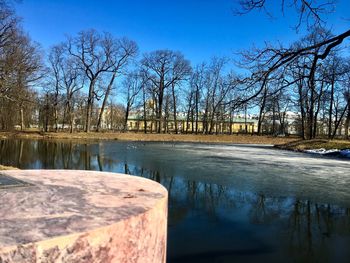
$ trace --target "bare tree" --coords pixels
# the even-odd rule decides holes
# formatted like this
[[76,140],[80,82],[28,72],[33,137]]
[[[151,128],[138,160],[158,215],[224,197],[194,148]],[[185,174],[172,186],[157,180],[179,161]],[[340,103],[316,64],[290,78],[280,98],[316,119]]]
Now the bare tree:
[[344,98],[347,102],[348,106],[348,109],[346,115],[345,124],[344,122],[345,136],[348,140],[349,138],[350,119],[350,78],[350,65],[349,58],[348,58],[346,63],[345,66],[346,69],[343,80],[344,90]]
[[48,86],[49,85],[53,87],[53,107],[54,111],[55,129],[56,133],[58,130],[58,112],[59,96],[61,92],[61,84],[63,76],[62,75],[63,59],[63,50],[62,46],[55,46],[51,48],[48,60],[49,60],[50,70],[51,80],[50,78]]
[[111,49],[112,51],[110,55],[111,62],[113,65],[109,72],[111,76],[107,86],[104,92],[102,105],[100,111],[97,126],[98,132],[101,127],[101,123],[107,101],[112,90],[115,80],[118,75],[122,74],[122,70],[126,67],[131,58],[137,54],[138,49],[136,43],[125,38],[119,39],[114,39],[110,36],[103,41],[105,48]]
[[134,105],[136,101],[137,96],[139,95],[142,90],[144,85],[145,85],[145,81],[142,77],[141,73],[137,71],[135,71],[128,74],[127,77],[123,83],[124,90],[126,98],[125,118],[124,119],[124,128],[123,126],[124,131],[127,131],[127,121],[129,117],[130,112],[133,108]]
[[[296,27],[297,28],[306,23],[311,34],[308,36],[309,42],[305,37],[301,43],[295,44],[287,48],[282,46],[276,47],[269,45],[260,50],[256,49],[251,52],[245,52],[243,55],[245,62],[259,61],[260,66],[264,69],[260,72],[253,72],[252,77],[257,79],[261,84],[259,89],[255,89],[251,96],[247,96],[243,102],[248,101],[255,98],[264,91],[265,87],[272,74],[276,76],[276,72],[282,69],[282,72],[291,67],[298,61],[304,60],[308,60],[309,63],[304,64],[307,68],[306,72],[303,69],[303,74],[307,74],[307,79],[306,83],[310,92],[310,97],[309,104],[303,105],[308,107],[307,125],[308,129],[309,137],[315,137],[317,122],[317,116],[321,97],[321,94],[316,92],[316,74],[318,65],[330,55],[332,50],[341,45],[345,39],[350,36],[350,30],[334,36],[322,28],[326,23],[322,18],[325,14],[332,12],[335,7],[335,1],[331,1],[327,0],[318,2],[310,0],[293,0],[287,1],[281,0],[282,11],[284,12],[285,6],[290,7],[295,9],[299,16]],[[269,12],[269,8],[266,0],[240,0],[241,9],[237,12],[243,14],[257,9]],[[304,81],[295,80],[302,84]],[[303,91],[298,93],[302,95]],[[302,118],[304,118],[302,111]]]
[[[200,104],[202,97],[202,92],[204,88],[205,70],[206,66],[203,62],[202,64],[196,67],[195,71],[194,71],[190,80],[190,84],[193,94],[194,113],[195,117],[194,116],[195,122],[195,133],[198,134],[198,130],[200,118]],[[192,122],[192,127],[194,126]]]
[[181,53],[168,50],[159,50],[146,54],[145,54],[141,62],[143,67],[145,76],[151,83],[154,88],[154,98],[157,103],[156,113],[157,125],[157,132],[160,133],[163,131],[163,111],[165,90],[170,87],[175,91],[175,85],[181,81],[189,74],[191,69],[188,61],[184,57]]
[[[7,1],[0,1],[0,101],[1,127],[7,129],[11,129],[16,123],[20,123],[22,130],[25,125],[24,120],[26,117],[24,116],[25,110],[31,108],[35,103],[34,93],[30,87],[42,77],[43,64],[39,45],[32,42],[26,34],[21,30],[18,19],[13,10],[7,3]],[[13,112],[18,112],[18,115],[14,115]],[[26,114],[30,114],[29,110]]]
[[116,62],[113,59],[113,53],[114,51],[110,44],[110,35],[106,33],[101,35],[95,30],[81,31],[75,38],[69,37],[66,44],[66,48],[70,55],[77,59],[80,65],[81,70],[84,72],[88,81],[88,93],[86,109],[86,115],[85,132],[89,132],[91,127],[91,119],[94,99],[96,95],[95,84],[102,76],[102,74],[111,71],[114,67]]
[[[335,11],[336,1],[334,0],[323,0],[319,1],[307,0],[280,0],[280,4],[282,13],[284,15],[289,12],[292,11],[296,12],[298,15],[295,27],[297,30],[302,24],[306,24],[309,27],[315,26],[320,26],[325,23],[323,16]],[[235,12],[240,15],[246,14],[255,10],[260,10],[264,11],[267,15],[272,16],[270,8],[272,7],[267,5],[271,3],[276,6],[276,1],[260,0],[239,0],[240,7]]]
[[62,128],[66,127],[65,126],[66,120],[68,117],[68,122],[70,126],[70,132],[73,132],[74,112],[74,96],[77,92],[83,88],[84,84],[84,76],[83,72],[79,69],[79,64],[75,58],[70,56],[63,44],[52,46],[49,56],[49,61],[51,76],[49,83],[53,88],[54,100],[53,104],[54,108],[55,122],[56,132],[58,128],[58,107],[60,102],[63,101],[63,109]]

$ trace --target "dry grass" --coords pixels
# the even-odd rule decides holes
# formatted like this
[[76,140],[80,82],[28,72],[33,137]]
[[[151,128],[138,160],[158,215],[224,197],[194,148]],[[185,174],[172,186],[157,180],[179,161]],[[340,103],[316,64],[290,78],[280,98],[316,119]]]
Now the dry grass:
[[91,133],[79,132],[72,133],[60,132],[56,133],[52,132],[45,133],[36,131],[16,131],[14,132],[0,132],[0,139],[11,138],[32,139],[65,140],[73,140],[77,141],[81,140],[85,141],[108,140],[135,141],[186,142],[217,143],[257,144],[265,144],[276,145],[278,148],[283,149],[301,151],[309,149],[318,149],[322,148],[329,149],[346,149],[350,148],[350,140],[327,140],[323,139],[305,140],[295,137],[277,137],[267,136],[245,135],[210,135],[178,134],[150,134],[127,132],[128,133],[112,132],[89,132]]
[[0,165],[0,170],[18,170],[18,168],[10,166],[6,166]]
[[278,148],[283,149],[299,151],[307,150],[312,149],[319,149],[323,148],[327,150],[334,149],[350,149],[350,141],[348,140],[331,140],[319,139],[315,139],[313,140],[300,140],[288,143],[281,145],[278,146]]
[[156,134],[130,133],[94,132],[87,133],[81,132],[72,133],[57,132],[59,133],[52,132],[46,133],[30,131],[25,132],[0,132],[0,138],[14,138],[37,139],[55,139],[59,140],[63,139],[76,140],[110,140],[133,141],[150,141],[173,142],[192,142],[215,143],[259,144],[268,144],[277,145],[289,143],[296,141],[298,138],[281,137],[242,135],[203,135],[181,134]]

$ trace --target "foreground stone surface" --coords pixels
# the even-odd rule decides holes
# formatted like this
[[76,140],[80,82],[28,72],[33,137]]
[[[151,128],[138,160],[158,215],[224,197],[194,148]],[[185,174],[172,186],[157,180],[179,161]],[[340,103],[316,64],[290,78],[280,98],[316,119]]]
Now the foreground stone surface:
[[4,189],[0,189],[0,262],[129,262],[148,262],[152,263],[165,262],[166,250],[167,206],[167,192],[164,187],[152,181],[142,178],[119,174],[86,171],[40,170],[18,170],[16,171],[1,171],[0,173],[27,182],[29,186]]

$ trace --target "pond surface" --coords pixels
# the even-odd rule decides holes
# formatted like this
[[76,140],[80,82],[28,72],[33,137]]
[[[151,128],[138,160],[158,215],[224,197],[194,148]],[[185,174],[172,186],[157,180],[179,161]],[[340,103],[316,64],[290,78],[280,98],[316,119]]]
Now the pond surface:
[[169,190],[169,211],[168,262],[211,262],[349,262],[350,256],[350,162],[345,160],[328,159],[305,154],[277,150],[270,147],[256,146],[175,143],[150,143],[107,141],[92,143],[57,142],[40,140],[1,140],[0,145],[0,164],[16,166],[25,169],[82,169],[118,172],[147,177],[162,184]]

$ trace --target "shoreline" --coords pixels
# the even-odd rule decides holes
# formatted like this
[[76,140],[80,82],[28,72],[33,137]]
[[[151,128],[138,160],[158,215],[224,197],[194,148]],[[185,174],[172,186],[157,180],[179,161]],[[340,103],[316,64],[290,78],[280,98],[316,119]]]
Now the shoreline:
[[11,166],[7,166],[3,165],[0,164],[0,171],[9,170],[19,170],[19,168]]
[[334,140],[316,139],[312,139],[314,140],[297,141],[285,144],[279,145],[274,145],[274,148],[282,150],[305,153],[309,155],[334,158],[341,160],[350,160],[350,140]]
[[124,133],[120,132],[76,132],[72,133],[62,132],[47,132],[47,133],[36,131],[0,131],[0,140],[10,139],[41,140],[55,141],[64,140],[78,142],[95,142],[109,140],[136,142],[148,142],[191,143],[224,144],[261,145],[271,145],[277,149],[312,154],[322,156],[333,155],[345,150],[346,159],[348,159],[348,154],[350,147],[350,140],[331,140],[323,139],[303,140],[298,137],[284,137],[262,136],[247,134],[219,135],[187,134],[149,134],[129,132]]
[[319,149],[330,150],[338,149],[339,150],[350,149],[350,140],[337,140],[317,139],[313,139],[311,140],[298,140],[294,141],[284,144],[279,145],[275,145],[275,148],[286,150],[290,150],[302,152],[307,152],[311,150],[315,150]]
[[0,139],[34,139],[57,140],[97,141],[104,140],[136,141],[155,142],[187,142],[210,143],[256,144],[266,144],[279,145],[293,142],[300,139],[297,137],[278,137],[266,136],[234,134],[235,135],[209,135],[197,134],[199,135],[191,134],[153,134],[135,133],[129,132],[125,133],[113,132],[92,132],[88,133],[82,132],[71,133],[59,132],[50,132],[46,133],[34,131],[27,131],[21,132],[18,131],[14,132],[0,132]]

